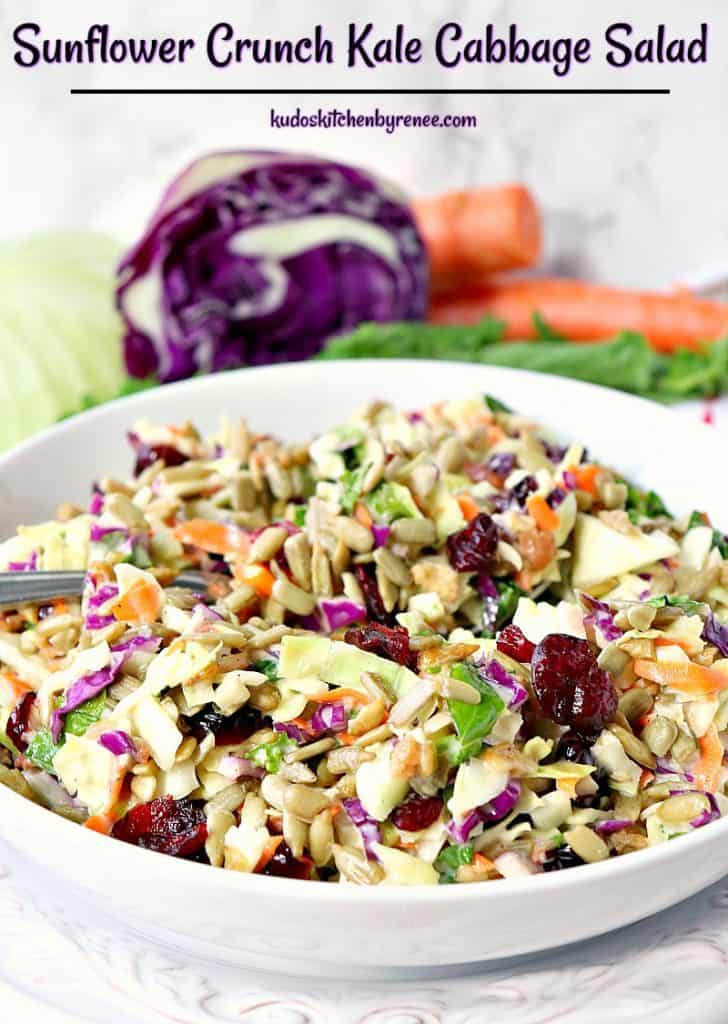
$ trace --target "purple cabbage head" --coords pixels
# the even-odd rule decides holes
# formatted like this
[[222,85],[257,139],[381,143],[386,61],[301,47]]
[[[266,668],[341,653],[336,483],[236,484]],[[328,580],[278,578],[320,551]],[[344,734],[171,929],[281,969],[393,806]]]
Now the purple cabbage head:
[[304,359],[318,352],[327,338],[365,321],[383,322],[424,319],[428,303],[428,265],[425,249],[409,207],[397,190],[365,171],[325,159],[267,151],[236,151],[211,154],[192,163],[168,188],[142,237],[124,259],[118,273],[117,303],[125,324],[125,358],[129,373],[140,378],[155,373],[163,382],[237,366]]

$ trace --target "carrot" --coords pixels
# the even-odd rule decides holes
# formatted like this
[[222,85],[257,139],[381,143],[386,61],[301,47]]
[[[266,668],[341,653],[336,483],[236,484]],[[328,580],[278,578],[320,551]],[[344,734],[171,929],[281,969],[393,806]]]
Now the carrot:
[[372,518],[365,505],[360,502],[358,502],[355,507],[354,512],[354,516],[359,523],[369,529],[370,529],[373,524]]
[[137,624],[152,624],[157,620],[163,603],[163,597],[159,587],[143,579],[139,579],[129,589],[112,607],[111,612],[116,620]]
[[200,548],[205,551],[220,554],[247,554],[250,548],[251,542],[249,536],[243,531],[234,525],[202,519],[192,519],[177,524],[173,531],[175,536],[180,542]]
[[575,478],[578,489],[586,492],[592,495],[596,495],[597,491],[597,478],[601,470],[600,466],[593,464],[583,464],[576,466],[569,466],[566,471],[571,473]]
[[259,596],[266,598],[271,595],[275,578],[271,572],[266,566],[256,563],[246,565],[236,566],[235,571],[235,576],[236,580],[245,583],[253,588]]
[[273,836],[268,842],[255,867],[255,872],[259,872],[265,867],[275,854],[278,847],[283,840],[283,836]]
[[556,513],[548,504],[542,495],[534,494],[529,497],[526,503],[528,512],[534,520],[539,528],[545,531],[554,531],[559,527],[560,523],[559,517]]
[[21,679],[14,673],[8,670],[0,672],[0,684],[6,684],[9,688],[16,705],[19,703],[26,694],[33,691],[34,687]]
[[351,699],[353,703],[366,704],[371,703],[372,699],[368,694],[365,694],[352,688],[340,687],[339,688],[311,697],[311,700],[320,703],[336,702],[340,699],[346,698]]
[[513,184],[503,186],[450,192],[414,201],[413,212],[428,253],[433,290],[436,294],[470,278],[490,275],[535,264],[541,255],[542,232],[540,215],[531,193],[523,185]]
[[728,688],[728,674],[711,668],[695,664],[687,661],[659,662],[642,659],[636,659],[633,664],[636,675],[655,683],[675,689],[683,693],[696,696],[707,695]]
[[700,751],[700,757],[690,768],[697,788],[705,792],[715,792],[718,788],[724,753],[724,749],[715,725],[711,723],[706,733],[698,739]]
[[531,339],[537,336],[533,313],[538,312],[554,331],[575,342],[603,340],[627,329],[643,333],[656,351],[671,353],[680,348],[701,349],[701,342],[723,338],[728,327],[728,304],[695,298],[691,296],[632,291],[585,283],[568,279],[536,279],[497,283],[483,283],[434,300],[430,310],[430,321],[446,324],[473,324],[490,315],[505,321],[505,337],[509,339]]
[[108,835],[111,833],[115,820],[113,816],[107,813],[90,816],[84,824],[85,828],[103,835]]
[[464,518],[468,521],[472,520],[479,514],[480,509],[469,494],[462,494],[457,497],[457,501]]

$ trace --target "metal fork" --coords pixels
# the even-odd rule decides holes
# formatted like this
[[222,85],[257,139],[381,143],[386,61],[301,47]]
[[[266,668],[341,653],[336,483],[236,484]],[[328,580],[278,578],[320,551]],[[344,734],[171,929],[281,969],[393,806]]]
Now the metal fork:
[[[34,572],[0,572],[0,607],[14,607],[21,604],[39,602],[56,598],[81,596],[86,574],[80,571],[38,571]],[[171,585],[206,592],[208,585],[206,574],[194,571],[185,571],[176,577]]]

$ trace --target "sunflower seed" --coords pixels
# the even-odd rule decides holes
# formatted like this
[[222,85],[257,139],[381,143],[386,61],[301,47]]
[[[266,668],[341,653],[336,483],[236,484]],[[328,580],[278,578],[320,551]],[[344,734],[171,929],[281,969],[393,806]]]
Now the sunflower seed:
[[656,764],[654,756],[647,745],[623,727],[612,723],[609,727],[610,731],[618,738],[626,754],[638,763],[648,768],[654,768]]
[[338,537],[352,550],[362,555],[372,550],[374,543],[372,532],[352,517],[339,516],[335,521],[335,531]]
[[286,579],[278,579],[273,583],[272,595],[283,607],[298,615],[306,616],[312,613],[316,606],[316,599],[312,594],[308,593]]
[[337,869],[350,882],[361,885],[372,885],[380,883],[384,876],[383,870],[376,862],[367,860],[365,856],[353,849],[332,844],[332,852]]
[[674,721],[664,716],[657,715],[645,727],[642,731],[642,739],[653,753],[659,757],[665,757],[678,736],[678,727]]
[[309,848],[314,864],[318,867],[322,867],[330,862],[332,855],[332,848],[334,840],[334,834],[331,811],[327,808],[315,816],[309,828]]
[[436,538],[436,528],[434,522],[427,518],[401,518],[393,522],[391,528],[394,539],[402,543],[421,545],[432,545]]
[[421,680],[407,693],[394,704],[390,712],[389,719],[390,725],[394,727],[403,727],[411,723],[428,703],[435,692],[435,685],[429,680]]
[[633,687],[621,696],[619,703],[619,710],[631,724],[651,709],[653,701],[651,696],[645,689],[638,687]]
[[306,535],[301,532],[287,538],[283,546],[285,556],[296,583],[304,590],[309,590],[311,586],[311,549]]
[[283,545],[288,535],[286,530],[282,527],[271,526],[264,530],[255,540],[250,549],[248,560],[254,563],[264,563],[270,561],[277,553]]
[[412,581],[412,575],[405,561],[386,548],[378,548],[374,554],[374,561],[383,574],[393,583],[399,587],[405,587],[410,585]]
[[585,825],[579,825],[564,833],[564,838],[571,848],[584,862],[591,863],[606,860],[609,856],[609,850],[603,839]]
[[284,794],[283,802],[285,810],[308,823],[312,822],[314,817],[330,805],[330,799],[323,790],[316,788],[299,784],[289,784]]
[[657,814],[662,821],[669,823],[676,823],[687,822],[699,817],[709,807],[707,799],[703,794],[687,793],[686,794],[671,796],[660,805]]

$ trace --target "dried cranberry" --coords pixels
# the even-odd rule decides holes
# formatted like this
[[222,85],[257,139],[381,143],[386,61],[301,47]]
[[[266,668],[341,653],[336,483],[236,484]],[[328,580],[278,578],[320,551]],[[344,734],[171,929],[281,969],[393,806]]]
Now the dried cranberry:
[[226,716],[211,707],[205,709],[192,716],[188,720],[192,735],[200,742],[207,733],[212,733],[215,737],[217,745],[241,743],[263,726],[263,717],[257,709],[245,706],[232,715]]
[[499,633],[496,644],[499,651],[521,663],[529,663],[535,650],[535,645],[526,638],[520,627],[510,623]]
[[309,857],[295,858],[285,840],[277,846],[275,852],[260,873],[266,875],[278,877],[292,878],[300,880],[311,880],[312,861]]
[[190,457],[172,446],[164,444],[149,444],[145,442],[134,432],[129,432],[127,436],[136,456],[134,471],[136,477],[151,465],[160,460],[168,467],[180,465],[188,461]]
[[442,811],[443,803],[440,797],[436,796],[429,797],[417,796],[412,796],[394,810],[391,815],[391,820],[395,827],[404,831],[413,832],[422,830],[430,826],[438,817]]
[[581,764],[589,765],[594,763],[589,743],[581,736],[571,731],[569,731],[562,736],[558,745],[558,755],[561,759]]
[[544,872],[556,871],[574,867],[585,863],[568,845],[564,845],[554,850],[548,852],[542,864]]
[[532,658],[532,678],[534,691],[545,713],[555,721],[569,726],[580,736],[594,737],[613,717],[617,707],[617,696],[613,682],[608,673],[598,667],[596,657],[587,641],[564,634],[552,634],[545,637],[537,647]]
[[495,522],[486,513],[478,513],[465,528],[449,536],[446,543],[447,553],[451,566],[459,572],[479,572],[488,569],[496,550],[498,541],[498,532]]
[[29,725],[30,716],[35,700],[34,693],[27,693],[14,709],[8,718],[5,731],[7,736],[19,752],[23,753],[27,748],[28,744],[24,737]]
[[135,806],[113,828],[111,835],[127,843],[172,856],[187,857],[198,854],[205,843],[207,836],[206,818],[202,801],[194,801],[187,799],[176,800],[170,796],[164,796],[148,803]]
[[398,663],[412,668],[416,667],[417,657],[416,652],[411,651],[408,631],[400,626],[389,627],[378,623],[367,623],[360,627],[350,627],[345,634],[345,641],[363,650],[389,659]]
[[362,564],[355,567],[355,575],[361,589],[369,618],[382,623],[390,623],[393,619],[386,609],[376,581],[375,568],[373,564]]

